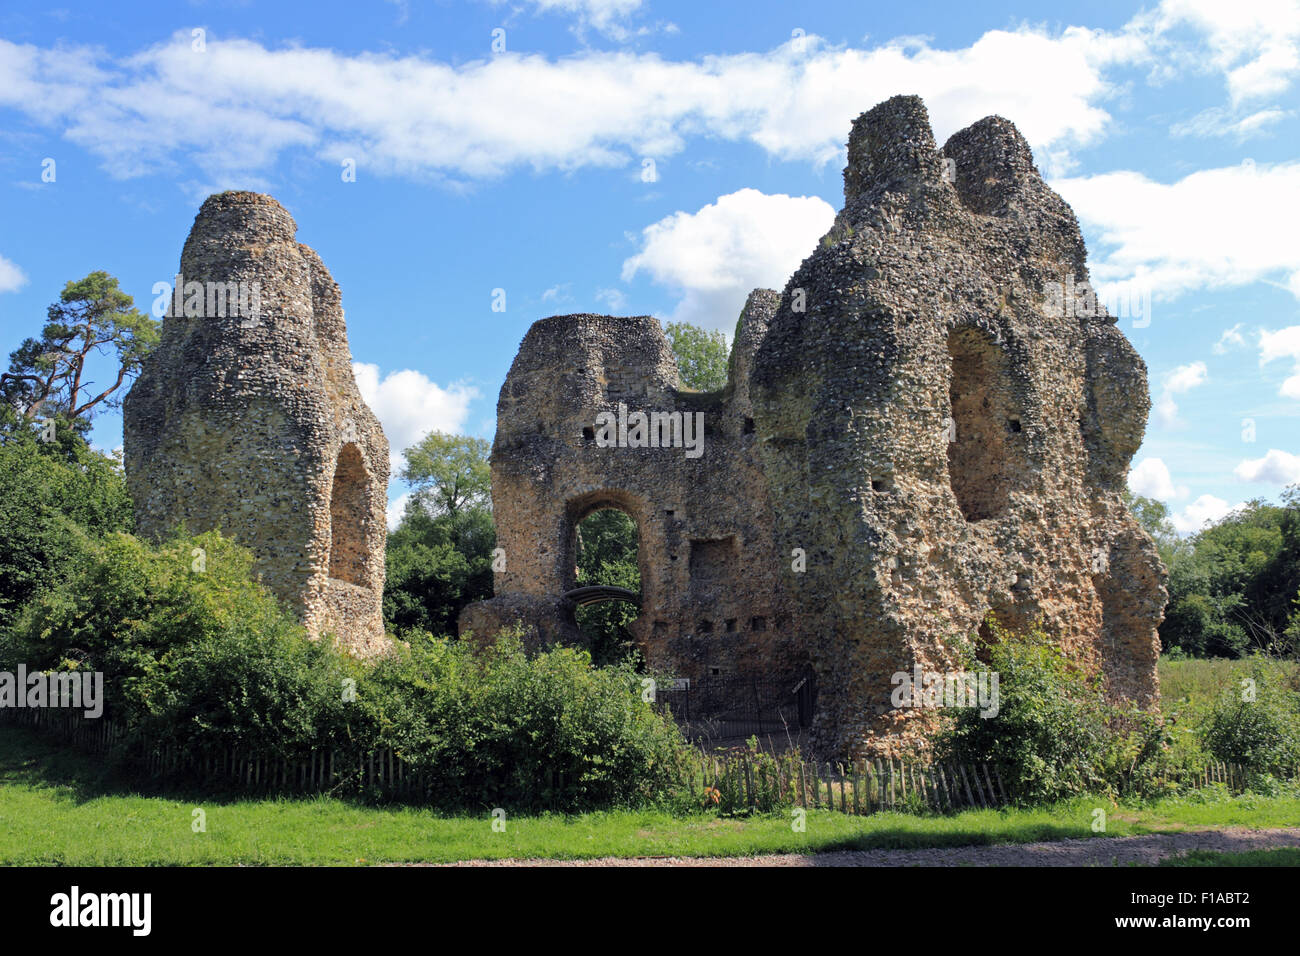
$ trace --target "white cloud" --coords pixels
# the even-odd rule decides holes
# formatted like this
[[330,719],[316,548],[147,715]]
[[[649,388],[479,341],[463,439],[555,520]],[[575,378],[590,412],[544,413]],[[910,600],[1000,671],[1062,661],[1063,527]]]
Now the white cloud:
[[1226,354],[1230,349],[1245,346],[1246,342],[1240,331],[1243,323],[1238,323],[1223,332],[1212,348],[1215,354]]
[[1172,393],[1180,393],[1185,392],[1204,383],[1207,376],[1207,368],[1204,362],[1197,361],[1179,367],[1165,376],[1163,383],[1165,391]]
[[1234,473],[1241,481],[1286,485],[1300,481],[1300,457],[1277,449],[1270,449],[1263,458],[1242,460],[1234,469]]
[[601,288],[596,291],[595,298],[617,314],[626,310],[627,304],[626,295],[620,290],[612,288]]
[[1160,458],[1146,458],[1137,464],[1128,474],[1128,486],[1131,492],[1137,495],[1164,501],[1185,497],[1189,492],[1185,487],[1176,487],[1165,463]]
[[388,503],[386,511],[386,522],[389,532],[396,530],[405,514],[406,506],[413,493],[408,492],[400,495]]
[[380,420],[390,445],[390,463],[394,477],[404,464],[404,451],[435,430],[451,433],[461,432],[468,416],[470,402],[480,396],[477,389],[464,383],[453,383],[444,387],[433,382],[420,372],[408,369],[390,372],[381,379],[379,365],[369,363],[353,362],[353,372],[362,397]]
[[1204,383],[1207,377],[1207,368],[1204,362],[1198,361],[1177,367],[1162,378],[1163,389],[1162,394],[1154,404],[1154,416],[1158,425],[1165,427],[1171,427],[1177,423],[1178,408],[1173,396],[1190,390]]
[[1296,0],[1164,0],[1156,10],[1136,16],[1129,27],[1150,32],[1149,42],[1167,47],[1176,41],[1172,35],[1180,28],[1189,28],[1205,37],[1200,57],[1185,47],[1177,52],[1182,63],[1195,67],[1216,69],[1224,74],[1233,103],[1284,92],[1300,73],[1300,2]]
[[1285,397],[1300,400],[1300,325],[1283,328],[1275,332],[1261,331],[1259,345],[1261,366],[1279,358],[1290,358],[1295,364],[1294,373],[1283,381],[1278,393]]
[[1293,223],[1300,221],[1300,162],[1266,165],[1249,163],[1195,172],[1172,184],[1154,182],[1138,172],[1122,171],[1053,181],[1053,185],[1074,209],[1082,222],[1096,231],[1092,271],[1100,282],[1128,282],[1149,290],[1155,298],[1168,300],[1190,290],[1238,286],[1262,280],[1283,282],[1300,299],[1300,244],[1295,241]]
[[1212,107],[1202,111],[1186,121],[1172,125],[1170,131],[1173,136],[1233,136],[1239,141],[1244,140],[1293,115],[1293,111],[1273,107],[1256,111],[1242,117],[1234,111],[1219,107]]
[[0,293],[16,291],[26,285],[28,278],[18,265],[3,256],[0,256]]
[[570,293],[571,283],[561,283],[546,289],[541,295],[541,302],[558,302],[569,301],[571,297]]
[[[582,33],[583,28],[593,28],[616,39],[625,39],[631,32],[626,25],[627,19],[642,6],[642,0],[522,0],[525,4],[530,5],[536,13],[557,13],[572,16],[576,22],[576,32]],[[501,6],[507,0],[487,0],[495,6]]]
[[819,197],[772,195],[748,188],[726,195],[692,213],[679,211],[642,230],[643,249],[623,263],[622,277],[626,281],[643,271],[656,281],[684,292],[672,318],[714,329],[732,330],[749,292],[758,287],[781,288],[834,222],[835,210]]
[[333,163],[351,157],[372,174],[462,179],[497,176],[517,167],[569,170],[585,166],[622,166],[679,152],[693,136],[753,142],[776,158],[824,164],[841,159],[850,122],[859,112],[902,90],[924,96],[939,140],[991,112],[1012,118],[1033,146],[1054,157],[1101,138],[1111,118],[1096,102],[1112,92],[1104,68],[1143,56],[1142,41],[1130,35],[1070,27],[1058,32],[1024,26],[986,32],[969,47],[947,50],[910,37],[867,48],[833,47],[813,36],[760,53],[741,52],[676,62],[651,53],[588,51],[557,59],[513,52],[452,65],[433,58],[291,46],[271,50],[257,41],[208,36],[205,53],[193,52],[189,29],[124,58],[86,47],[47,49],[0,40],[0,105],[17,109],[95,153],[112,174],[128,178],[192,161],[213,181],[236,181],[267,171],[285,151],[301,150]]
[[1189,534],[1201,531],[1207,522],[1216,522],[1242,507],[1243,503],[1232,505],[1213,495],[1205,494],[1190,503],[1182,511],[1170,513],[1170,520],[1179,534]]

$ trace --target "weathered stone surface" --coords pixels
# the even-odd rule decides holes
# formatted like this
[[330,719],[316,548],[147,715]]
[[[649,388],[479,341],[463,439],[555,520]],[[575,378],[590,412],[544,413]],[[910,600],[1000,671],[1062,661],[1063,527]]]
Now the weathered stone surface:
[[252,550],[261,580],[298,612],[313,635],[331,632],[356,653],[371,653],[383,647],[382,598],[389,447],[377,419],[363,401],[354,380],[338,286],[314,251],[296,241],[296,225],[287,211],[272,198],[242,191],[211,196],[202,206],[181,254],[184,282],[257,284],[254,314],[231,314],[232,308],[213,309],[205,296],[202,316],[169,309],[158,346],[124,402],[124,451],[128,488],[136,505],[139,532],[157,538],[182,525],[192,533],[218,528]]
[[[496,576],[497,599],[468,611],[461,624],[508,620],[526,606],[533,621],[565,619],[558,597],[574,584],[574,528],[590,511],[614,505],[635,518],[640,534],[642,613],[632,628],[653,662],[687,677],[716,672],[790,673],[811,662],[820,677],[816,741],[825,752],[889,752],[907,744],[934,719],[932,711],[891,708],[892,675],[903,670],[955,670],[954,639],[978,630],[987,614],[1015,629],[1038,621],[1084,666],[1103,671],[1111,695],[1154,707],[1164,573],[1152,543],[1123,505],[1126,470],[1142,436],[1149,407],[1145,365],[1104,312],[1080,316],[1049,307],[1049,284],[1087,281],[1086,250],[1073,212],[1040,178],[1027,145],[1010,122],[990,116],[936,148],[923,104],[917,97],[895,97],[856,119],[850,136],[844,210],[781,293],[756,291],[741,318],[726,391],[709,396],[679,390],[670,350],[654,319],[581,315],[545,318],[530,328],[501,392],[492,461],[494,510],[508,568]],[[705,453],[691,460],[675,448],[596,448],[590,433],[597,416],[624,403],[629,409],[705,412]],[[550,626],[558,640],[569,624]]]

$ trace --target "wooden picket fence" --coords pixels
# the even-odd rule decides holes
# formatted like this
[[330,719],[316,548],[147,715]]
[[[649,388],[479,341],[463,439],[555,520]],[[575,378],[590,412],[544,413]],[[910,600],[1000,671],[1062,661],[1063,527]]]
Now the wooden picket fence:
[[[1016,800],[997,765],[986,763],[922,762],[884,758],[837,765],[806,760],[796,749],[777,754],[742,750],[708,752],[697,748],[665,778],[665,784],[683,786],[705,805],[731,812],[761,812],[792,806],[854,814],[923,809],[942,812],[1004,806]],[[253,792],[315,793],[362,787],[385,796],[417,803],[427,800],[432,790],[430,776],[412,767],[391,747],[367,754],[333,748],[313,750],[296,760],[227,748],[197,754],[187,753],[168,741],[141,741],[129,751],[127,759],[156,778],[186,778],[200,782],[225,782]],[[0,709],[0,720],[40,728],[92,754],[103,754],[125,742],[125,732],[110,720],[84,718],[79,710],[46,708]],[[1214,762],[1163,780],[1182,788],[1199,788],[1222,784],[1237,793],[1249,786],[1248,774],[1238,765]],[[557,771],[548,783],[552,794],[561,795],[570,781]]]
[[[391,747],[361,755],[334,748],[313,750],[295,760],[240,750],[236,747],[221,748],[198,755],[184,751],[170,742],[143,740],[128,755],[129,761],[156,778],[186,777],[203,781],[226,781],[244,789],[261,792],[299,793],[328,792],[346,782],[353,786],[365,786],[388,796],[418,801],[430,791],[425,772],[413,770]],[[110,720],[84,718],[79,711],[63,709],[0,709],[0,720],[38,728],[93,754],[105,753],[125,740],[125,733]]]
[[[1005,783],[1000,768],[990,763],[923,762],[884,758],[845,764],[808,762],[795,752],[771,755],[743,751],[717,755],[699,752],[695,761],[687,767],[682,780],[692,792],[702,793],[704,805],[712,804],[731,811],[765,811],[784,805],[862,815],[887,810],[927,809],[940,812],[1004,806],[1015,802],[1016,794]],[[1222,785],[1234,792],[1243,792],[1249,785],[1248,774],[1240,765],[1215,761],[1183,772],[1170,771],[1156,781],[1187,790]],[[1298,767],[1292,779],[1300,778]]]

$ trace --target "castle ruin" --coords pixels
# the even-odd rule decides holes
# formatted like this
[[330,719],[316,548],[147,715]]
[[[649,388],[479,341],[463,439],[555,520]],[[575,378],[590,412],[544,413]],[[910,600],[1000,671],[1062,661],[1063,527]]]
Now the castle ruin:
[[[1149,404],[1145,365],[1102,306],[1065,307],[1053,290],[1087,283],[1086,251],[1075,215],[1039,176],[1027,144],[1010,121],[990,116],[936,146],[922,100],[903,95],[858,117],[849,138],[844,209],[781,292],[755,291],[739,319],[726,389],[716,394],[682,390],[670,348],[655,318],[576,315],[540,319],[527,333],[500,393],[492,466],[493,509],[506,567],[495,575],[495,597],[464,610],[461,631],[493,635],[501,626],[522,625],[535,643],[580,641],[572,604],[577,524],[597,508],[619,507],[638,525],[642,593],[633,635],[653,666],[687,678],[719,673],[790,674],[810,665],[820,683],[814,742],[827,753],[890,753],[932,725],[933,713],[892,707],[893,674],[960,669],[954,642],[992,619],[1013,630],[1040,624],[1082,666],[1103,674],[1110,696],[1154,706],[1165,569],[1123,499],[1128,465],[1142,438]],[[603,413],[629,420],[633,412],[704,416],[704,454],[690,458],[674,444],[603,446],[596,429]]]
[[206,199],[183,248],[177,287],[163,323],[161,339],[124,402],[124,455],[128,490],[135,503],[138,531],[156,539],[182,527],[191,534],[216,529],[252,550],[260,580],[296,611],[313,637],[329,632],[354,652],[370,655],[385,646],[382,610],[389,448],[378,420],[364,402],[354,380],[338,286],[314,250],[296,241],[296,225],[287,211],[271,197],[247,192],[226,192]]

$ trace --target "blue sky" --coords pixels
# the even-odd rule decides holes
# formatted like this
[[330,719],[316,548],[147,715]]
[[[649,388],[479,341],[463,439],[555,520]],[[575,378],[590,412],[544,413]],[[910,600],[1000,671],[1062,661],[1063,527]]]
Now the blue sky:
[[[0,346],[6,353],[36,331],[65,281],[105,268],[147,309],[154,283],[171,279],[193,217],[207,193],[233,187],[269,192],[286,205],[341,286],[358,380],[398,453],[432,427],[492,437],[497,392],[527,326],[547,314],[587,311],[679,318],[730,331],[750,287],[781,287],[841,206],[843,145],[854,116],[897,92],[924,96],[939,140],[991,112],[1013,120],[1032,145],[1039,168],[1081,217],[1095,279],[1150,295],[1149,324],[1119,323],[1149,365],[1153,412],[1129,485],[1168,503],[1184,532],[1252,497],[1274,498],[1300,471],[1300,0],[1166,0],[1141,6],[1130,3],[677,3],[664,0],[455,0],[394,2],[65,4],[8,0],[0,14]],[[100,415],[92,437],[105,450],[121,444],[120,416]],[[491,310],[495,289],[505,290],[505,312]],[[340,174],[354,160],[355,182]]]

